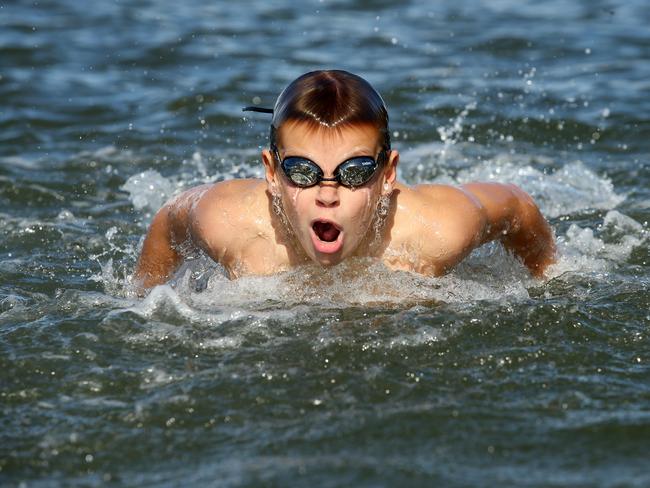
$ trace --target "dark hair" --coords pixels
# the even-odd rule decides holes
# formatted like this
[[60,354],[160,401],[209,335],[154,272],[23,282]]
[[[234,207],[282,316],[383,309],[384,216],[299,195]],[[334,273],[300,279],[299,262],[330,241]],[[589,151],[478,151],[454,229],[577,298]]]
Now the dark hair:
[[377,91],[363,78],[343,70],[323,70],[310,72],[300,76],[286,87],[279,96],[274,106],[270,132],[270,143],[272,148],[277,146],[277,133],[281,126],[288,121],[305,122],[316,127],[336,128],[365,123],[375,126],[383,136],[382,150],[386,151],[390,150],[390,136],[388,126],[388,113],[383,100]]

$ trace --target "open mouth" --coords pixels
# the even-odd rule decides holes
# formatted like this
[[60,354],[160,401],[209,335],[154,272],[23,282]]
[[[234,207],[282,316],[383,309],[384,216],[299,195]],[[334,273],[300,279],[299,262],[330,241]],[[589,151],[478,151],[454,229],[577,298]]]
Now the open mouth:
[[318,239],[324,242],[332,242],[336,241],[341,231],[334,224],[330,222],[324,221],[316,221],[311,225]]

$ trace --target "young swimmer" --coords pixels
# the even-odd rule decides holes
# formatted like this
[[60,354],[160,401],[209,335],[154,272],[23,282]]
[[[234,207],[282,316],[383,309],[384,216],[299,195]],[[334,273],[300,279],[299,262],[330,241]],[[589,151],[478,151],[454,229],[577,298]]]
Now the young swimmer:
[[273,110],[252,108],[258,111],[272,112],[270,147],[261,153],[266,179],[239,179],[200,186],[187,191],[167,203],[155,216],[145,239],[135,272],[135,281],[145,290],[170,279],[188,254],[201,250],[224,267],[232,279],[247,274],[271,274],[311,262],[330,267],[354,256],[377,258],[390,268],[437,276],[445,273],[477,247],[489,241],[498,240],[524,263],[533,275],[539,277],[554,260],[556,248],[550,227],[531,198],[513,184],[473,183],[455,187],[437,184],[423,184],[411,187],[395,181],[399,154],[390,145],[387,110],[381,97],[366,80],[345,71],[311,71],[297,78],[279,96]]

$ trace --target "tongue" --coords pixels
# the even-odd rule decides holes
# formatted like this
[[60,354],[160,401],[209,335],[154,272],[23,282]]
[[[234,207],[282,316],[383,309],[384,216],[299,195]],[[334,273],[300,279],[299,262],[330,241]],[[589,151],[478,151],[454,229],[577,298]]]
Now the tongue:
[[318,237],[321,241],[332,242],[336,240],[339,236],[340,232],[333,224],[325,222],[316,222],[313,226],[314,231]]

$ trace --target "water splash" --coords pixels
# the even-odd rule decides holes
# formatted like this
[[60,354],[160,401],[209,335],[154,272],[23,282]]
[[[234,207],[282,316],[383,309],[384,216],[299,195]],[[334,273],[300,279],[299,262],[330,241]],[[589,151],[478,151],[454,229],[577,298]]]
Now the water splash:
[[454,145],[459,141],[464,129],[463,125],[470,112],[476,109],[477,104],[475,101],[468,103],[452,122],[452,126],[441,126],[436,129],[443,143],[443,147],[440,152],[440,158],[443,162],[446,158],[449,147]]
[[128,192],[132,203],[136,210],[146,210],[155,212],[174,194],[175,188],[173,183],[168,179],[163,177],[156,170],[148,170],[132,176],[121,186],[121,189]]
[[558,262],[549,269],[549,277],[556,277],[564,273],[581,274],[591,274],[614,270],[617,266],[626,262],[630,257],[634,249],[647,244],[649,233],[642,225],[631,218],[615,210],[610,210],[605,216],[602,224],[595,229],[589,228],[583,228],[574,223],[569,226],[565,235],[558,238],[558,246],[560,258]]
[[544,215],[551,218],[591,209],[613,209],[625,200],[625,196],[615,193],[612,182],[606,177],[597,175],[580,161],[573,161],[548,174],[534,167],[534,157],[501,154],[494,158],[479,163],[470,168],[462,170],[452,178],[448,176],[440,178],[440,182],[447,182],[459,184],[475,181],[492,181],[514,183],[529,193],[536,201]]

